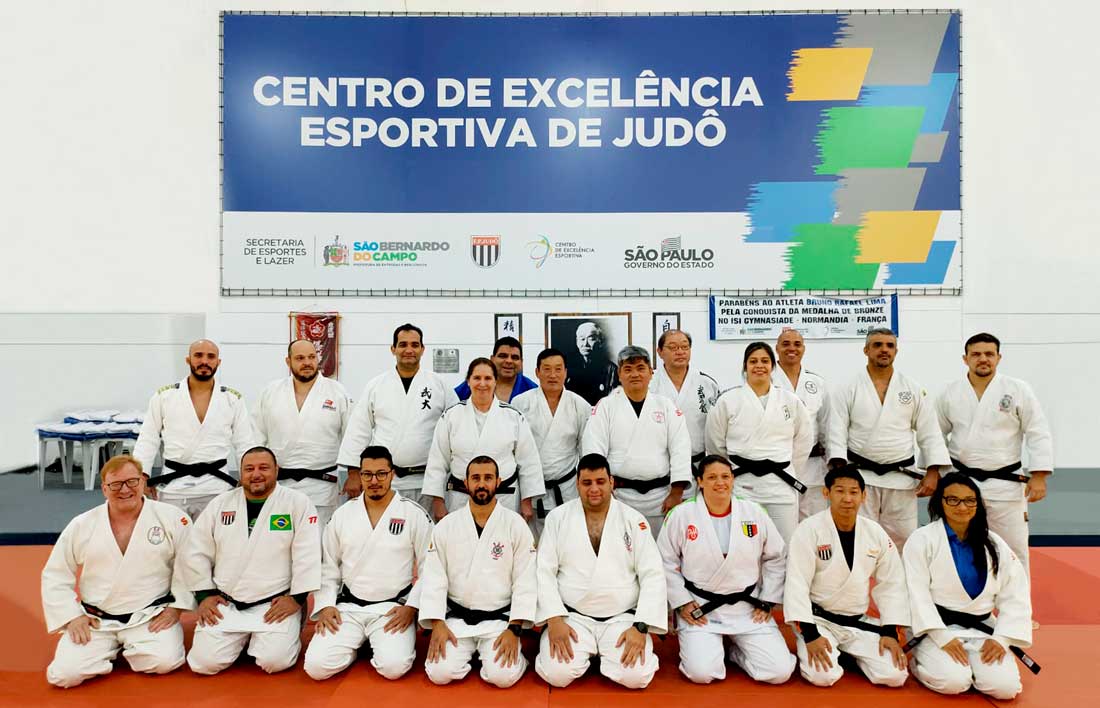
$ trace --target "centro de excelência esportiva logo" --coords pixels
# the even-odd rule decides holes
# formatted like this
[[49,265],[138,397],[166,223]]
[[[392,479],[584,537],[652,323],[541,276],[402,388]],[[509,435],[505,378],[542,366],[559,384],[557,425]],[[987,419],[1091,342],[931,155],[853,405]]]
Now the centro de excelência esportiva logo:
[[662,239],[659,248],[648,247],[641,245],[624,251],[623,268],[667,269],[705,269],[714,267],[714,251],[709,248],[698,250],[693,248],[683,249],[681,235]]
[[529,257],[537,269],[541,268],[550,259],[558,260],[567,259],[579,259],[595,252],[594,248],[582,246],[574,241],[559,241],[551,242],[546,235],[539,235],[538,239],[527,243],[529,250]]

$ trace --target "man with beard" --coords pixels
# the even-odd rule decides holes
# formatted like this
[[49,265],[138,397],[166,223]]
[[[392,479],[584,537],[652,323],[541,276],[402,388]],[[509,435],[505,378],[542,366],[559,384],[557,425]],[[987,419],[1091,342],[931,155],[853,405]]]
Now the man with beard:
[[241,486],[217,496],[199,517],[190,536],[182,560],[186,581],[198,600],[198,622],[187,664],[198,674],[215,674],[232,665],[245,647],[260,668],[271,674],[294,666],[300,650],[301,611],[309,594],[321,586],[321,549],[316,508],[305,494],[277,484],[278,464],[273,452],[263,446],[247,450],[241,460]]
[[233,488],[238,481],[224,471],[233,451],[249,449],[255,442],[255,433],[240,392],[218,382],[215,376],[220,364],[219,348],[210,340],[199,340],[191,344],[186,360],[191,373],[183,381],[161,387],[151,398],[133,454],[145,470],[151,470],[163,442],[165,474],[151,477],[148,482],[155,498],[179,507],[195,518],[215,496]]
[[359,455],[368,446],[386,447],[393,456],[394,469],[393,487],[406,498],[416,501],[430,511],[430,503],[421,495],[425,469],[436,425],[445,410],[456,404],[458,400],[452,388],[436,374],[421,367],[420,363],[425,351],[422,329],[407,322],[394,329],[391,350],[397,366],[369,380],[355,404],[340,449],[338,462],[350,471],[344,488],[350,498],[360,494]]
[[829,407],[825,378],[803,367],[802,362],[805,351],[805,344],[802,335],[796,330],[788,328],[781,333],[776,342],[777,367],[772,371],[772,382],[778,388],[794,392],[806,407],[808,421],[813,429],[813,445],[809,458],[800,471],[800,479],[806,486],[806,491],[799,496],[799,520],[803,520],[825,508],[826,500],[822,492],[827,466],[825,462],[825,447],[828,430],[828,417]]
[[110,673],[120,648],[133,672],[167,673],[184,664],[183,629],[179,622],[180,611],[194,609],[194,601],[181,576],[179,560],[191,519],[174,506],[144,498],[145,479],[139,462],[124,454],[110,459],[101,470],[102,490],[107,502],[76,517],[67,525],[56,542],[42,574],[42,601],[48,631],[62,634],[53,660],[46,671],[48,683],[64,688],[73,687],[90,678]]
[[569,376],[566,382],[566,388],[582,396],[590,405],[594,405],[602,398],[606,396],[619,384],[618,371],[615,365],[610,359],[606,347],[605,335],[599,324],[587,320],[578,326],[575,334],[578,357],[572,359],[568,364]]
[[532,534],[522,516],[498,504],[495,495],[499,479],[496,462],[489,456],[477,456],[466,465],[465,484],[470,496],[468,503],[445,516],[435,528],[421,583],[419,624],[433,630],[424,669],[432,683],[443,685],[463,678],[470,672],[470,661],[476,651],[481,661],[481,679],[500,688],[510,687],[521,678],[528,665],[520,650],[519,634],[534,620],[537,599],[535,551]]
[[681,501],[683,492],[692,479],[691,462],[692,443],[683,414],[669,398],[648,390],[653,373],[648,352],[643,347],[627,346],[619,352],[619,377],[623,385],[597,404],[583,435],[582,454],[597,453],[608,458],[615,483],[615,497],[646,516],[653,533],[657,533],[666,513]]
[[[964,348],[964,361],[968,368],[967,377],[951,384],[938,401],[938,415],[941,428],[946,437],[952,465],[978,483],[988,518],[989,530],[1003,538],[1024,566],[1025,574],[1029,574],[1028,533],[1028,503],[1037,502],[1047,495],[1047,479],[1053,471],[1053,446],[1050,428],[1037,398],[1027,382],[996,373],[1001,357],[999,339],[992,334],[980,333],[968,338]],[[1029,475],[1022,474],[1021,454],[1024,443],[1028,452]]]
[[286,360],[291,375],[272,382],[262,392],[254,413],[258,442],[271,448],[282,463],[279,478],[284,486],[301,491],[309,497],[317,509],[322,527],[328,522],[338,502],[339,490],[337,484],[337,456],[349,415],[350,402],[345,389],[338,381],[324,377],[320,372],[316,346],[309,339],[299,339],[289,344]]
[[321,588],[314,596],[316,631],[305,655],[305,673],[317,680],[327,679],[351,665],[360,646],[367,640],[372,648],[371,663],[383,678],[398,679],[410,669],[415,659],[416,619],[423,568],[433,526],[424,508],[391,489],[394,468],[388,449],[371,445],[362,452],[359,474],[363,482],[363,495],[339,507],[324,532]]
[[[497,367],[497,378],[495,392],[496,398],[504,403],[509,403],[521,393],[537,388],[538,384],[522,374],[523,362],[522,344],[512,336],[503,336],[495,342],[491,359]],[[471,397],[470,385],[464,381],[454,389],[459,400],[464,401]]]
[[[848,386],[831,398],[828,441],[829,466],[836,468],[850,461],[862,471],[866,484],[866,500],[860,505],[860,513],[880,524],[900,550],[917,525],[917,497],[930,495],[938,483],[939,469],[951,463],[932,403],[926,399],[926,391],[921,385],[894,369],[893,365],[897,352],[897,337],[890,329],[876,328],[867,332],[864,350],[867,366]],[[915,465],[914,434],[928,472],[922,476]]]
[[601,674],[627,688],[646,688],[659,667],[650,633],[663,634],[667,631],[667,589],[660,553],[642,515],[612,497],[614,483],[606,457],[590,453],[580,459],[577,483],[579,498],[567,502],[549,513],[538,551],[538,607],[536,622],[546,624],[535,666],[537,674],[553,687],[562,688],[586,673],[593,657],[599,656]]

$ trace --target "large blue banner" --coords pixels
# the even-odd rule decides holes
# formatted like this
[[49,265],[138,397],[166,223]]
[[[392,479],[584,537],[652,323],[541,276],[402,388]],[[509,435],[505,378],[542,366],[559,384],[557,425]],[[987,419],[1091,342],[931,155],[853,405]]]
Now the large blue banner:
[[623,17],[540,17],[300,16],[224,15],[223,286],[228,293],[263,289],[367,292],[451,290],[551,292],[593,290],[804,290],[959,287],[958,15],[821,14]]

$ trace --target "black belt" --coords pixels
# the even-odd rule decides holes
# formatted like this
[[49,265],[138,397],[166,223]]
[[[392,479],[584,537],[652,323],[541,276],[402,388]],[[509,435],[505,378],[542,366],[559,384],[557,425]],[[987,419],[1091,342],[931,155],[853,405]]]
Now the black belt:
[[424,474],[427,466],[421,465],[420,466],[404,467],[394,466],[393,468],[396,478],[403,478],[410,475],[419,474]]
[[248,602],[239,601],[220,590],[216,593],[226,600],[238,610],[245,610],[265,604],[269,603],[280,597],[285,596],[289,593],[288,589],[268,597],[259,600]]
[[[977,630],[992,636],[994,630],[985,623],[991,616],[991,612],[983,615],[976,615],[948,609],[936,604],[936,608],[944,625],[955,625],[970,629]],[[1042,670],[1040,666],[1018,646],[1008,646],[1009,650],[1034,674],[1038,674]],[[913,638],[903,647],[907,653],[927,636],[927,633]]]
[[393,597],[380,600],[368,600],[360,598],[355,595],[344,585],[336,599],[336,603],[350,603],[362,606],[391,602],[400,604],[404,604],[413,586],[410,583]]
[[[578,474],[578,470],[575,468],[559,478],[551,480],[544,480],[544,484],[547,492],[553,495],[556,507],[564,504],[564,498],[561,491],[561,487],[567,482],[572,479]],[[536,511],[538,518],[545,518],[548,513],[545,509],[541,499],[536,501]]]
[[705,451],[692,456],[690,461],[693,468],[697,468],[698,464],[706,457]]
[[816,443],[811,450],[809,456],[810,458],[819,457],[823,457],[825,454],[825,449],[820,443]]
[[915,463],[915,459],[912,455],[902,460],[889,463],[881,463],[875,462],[855,453],[850,448],[847,454],[849,462],[856,464],[859,468],[879,475],[883,475],[890,472],[900,472],[916,480],[923,480],[923,476],[905,468]]
[[[500,482],[495,492],[497,496],[504,494],[511,494],[515,493],[516,481],[518,477],[518,473],[505,480]],[[470,495],[463,480],[452,475],[449,478],[447,485],[447,491],[452,491]]]
[[595,617],[582,612],[568,605],[563,603],[564,606],[569,612],[580,615],[597,622],[606,622],[623,614],[634,613],[637,608],[632,608],[623,612],[613,615],[605,617]]
[[238,481],[221,470],[227,463],[227,459],[215,460],[217,461],[186,464],[170,460],[164,460],[164,467],[173,470],[172,472],[151,477],[147,482],[147,486],[153,487],[170,482],[176,479],[189,476],[191,477],[212,476],[225,482],[234,487],[238,485]]
[[630,489],[638,492],[644,494],[660,488],[669,486],[671,482],[671,476],[667,475],[658,478],[646,480],[642,480],[627,478],[615,475],[613,476],[614,484],[617,489]]
[[876,634],[882,637],[887,637],[897,639],[896,634],[888,628],[862,620],[860,616],[844,615],[828,611],[816,604],[812,604],[812,611],[814,616],[833,623],[851,628],[855,628]]
[[319,470],[315,470],[300,468],[279,468],[277,476],[281,479],[296,481],[301,481],[305,479],[315,479],[327,482],[337,483],[338,479],[336,475],[330,473],[337,469],[337,465],[333,465]]
[[[117,621],[123,624],[128,624],[130,620],[135,613],[115,614],[109,613],[93,605],[81,602],[81,604],[89,615],[102,619]],[[174,597],[170,592],[152,602],[140,611],[154,607],[171,603],[175,601]]]
[[1023,475],[1014,473],[1022,468],[1022,463],[1018,461],[1014,463],[992,471],[983,470],[967,466],[952,457],[951,461],[957,471],[978,481],[985,481],[989,479],[998,479],[1013,482],[1026,483],[1030,481],[1030,477]]
[[771,605],[751,595],[756,586],[754,584],[737,593],[722,594],[709,591],[700,588],[685,578],[685,587],[692,594],[707,600],[707,602],[693,610],[691,616],[695,619],[699,619],[722,606],[745,602],[759,609],[770,612]]
[[510,607],[506,606],[495,610],[478,610],[467,608],[459,604],[448,598],[447,603],[448,615],[462,620],[469,625],[476,625],[486,621],[501,620],[508,622],[510,619],[509,611]]
[[736,455],[730,455],[729,460],[737,466],[737,474],[743,471],[758,477],[772,474],[778,477],[794,489],[800,494],[804,494],[808,487],[785,471],[790,464],[790,461],[778,462],[769,459],[759,460],[752,460]]

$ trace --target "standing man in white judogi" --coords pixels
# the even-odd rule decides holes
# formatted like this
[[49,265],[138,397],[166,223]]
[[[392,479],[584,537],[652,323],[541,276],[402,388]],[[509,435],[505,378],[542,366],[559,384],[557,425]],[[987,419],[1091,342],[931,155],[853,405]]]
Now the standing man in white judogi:
[[567,373],[564,353],[550,347],[538,354],[536,371],[539,387],[516,396],[511,404],[523,414],[530,427],[541,461],[546,494],[535,501],[535,519],[531,522],[537,539],[549,511],[576,496],[575,476],[584,429],[591,415],[591,406],[579,395],[564,388]]
[[358,472],[363,481],[363,494],[340,507],[324,531],[322,583],[314,598],[315,633],[306,651],[304,669],[314,680],[326,679],[351,666],[362,643],[369,642],[372,649],[371,665],[385,678],[396,679],[408,672],[415,660],[416,620],[423,569],[433,526],[424,508],[390,488],[394,470],[388,449],[371,445],[363,451]]
[[614,494],[617,498],[646,517],[653,534],[657,533],[666,513],[681,501],[683,493],[691,481],[691,458],[692,442],[683,414],[670,398],[648,391],[653,372],[648,352],[642,347],[626,346],[618,354],[618,375],[621,385],[597,403],[582,440],[582,454],[598,453],[608,459],[615,484]]
[[796,329],[783,329],[776,343],[777,367],[773,370],[772,379],[776,387],[794,392],[805,406],[813,431],[813,445],[806,463],[802,466],[800,479],[807,489],[799,498],[799,521],[825,509],[826,499],[822,491],[827,468],[825,453],[827,443],[829,403],[826,383],[824,377],[803,367],[802,360],[805,353],[805,344],[802,336]]
[[434,373],[422,368],[420,364],[425,351],[422,329],[406,322],[394,330],[391,351],[396,361],[396,366],[370,380],[355,405],[339,453],[339,464],[350,470],[345,490],[352,498],[361,492],[358,475],[352,472],[358,469],[360,453],[369,445],[385,446],[394,457],[394,487],[403,497],[414,500],[430,511],[430,500],[422,495],[425,469],[436,425],[445,410],[459,402],[453,389]]
[[[908,677],[906,656],[898,640],[898,627],[910,624],[909,601],[903,564],[891,539],[878,523],[859,514],[859,508],[866,496],[864,479],[853,465],[831,469],[825,477],[825,491],[829,496],[829,508],[800,523],[789,543],[783,605],[785,620],[796,628],[797,650],[801,675],[812,684],[825,687],[835,684],[843,674],[838,654],[849,654],[872,683],[899,688]],[[872,596],[879,611],[879,621],[866,615]]]
[[663,332],[657,342],[657,354],[661,361],[649,385],[649,391],[670,398],[684,415],[686,425],[692,444],[692,466],[696,467],[705,455],[705,429],[708,412],[716,403],[721,391],[717,381],[709,375],[691,366],[692,340],[690,333],[674,329]]
[[317,510],[305,494],[277,484],[278,467],[276,458],[268,448],[256,447],[246,451],[241,460],[241,487],[217,496],[197,520],[184,553],[183,563],[189,587],[199,600],[198,621],[187,663],[196,674],[215,674],[231,666],[245,647],[260,668],[271,674],[293,667],[300,650],[301,611],[309,594],[321,586],[321,548]]
[[[897,337],[890,329],[876,328],[868,332],[863,352],[867,358],[866,368],[844,389],[831,396],[828,448],[831,467],[842,466],[846,461],[857,465],[863,473],[867,488],[866,499],[859,512],[881,524],[898,548],[903,548],[906,539],[917,527],[917,496],[930,496],[938,481],[940,469],[949,465],[950,461],[933,405],[922,386],[895,369],[893,365],[897,352]],[[922,475],[917,469],[913,446],[914,434],[927,472]]]
[[308,339],[297,339],[289,345],[286,360],[291,375],[272,382],[262,391],[254,413],[258,443],[271,448],[280,462],[279,481],[283,486],[305,493],[316,506],[321,527],[327,523],[339,501],[339,492],[336,460],[349,416],[351,404],[343,385],[338,381],[324,377],[320,370],[316,345]]
[[42,574],[42,601],[48,632],[62,634],[46,676],[50,684],[68,689],[90,678],[110,673],[120,648],[133,672],[167,673],[181,666],[185,660],[180,611],[194,609],[194,601],[179,572],[180,549],[185,542],[191,519],[174,506],[144,498],[145,478],[139,462],[126,454],[111,459],[101,469],[102,489],[106,502],[76,517],[65,527],[54,546]]
[[[1047,479],[1053,471],[1053,445],[1050,427],[1034,392],[1026,382],[997,373],[1001,359],[1000,341],[989,333],[979,333],[967,340],[964,350],[964,361],[969,369],[966,377],[949,385],[937,402],[939,423],[945,436],[953,467],[978,482],[987,513],[989,529],[1007,542],[1029,575],[1028,520],[1028,504],[1042,500],[1047,494]],[[1028,455],[1028,474],[1023,474],[1020,452],[1025,444]]]
[[722,456],[705,456],[695,472],[700,494],[671,510],[657,542],[663,559],[670,605],[675,612],[680,649],[680,671],[692,682],[705,684],[726,678],[724,640],[728,639],[730,659],[755,680],[776,685],[789,679],[797,664],[771,614],[772,606],[782,602],[786,560],[785,544],[775,524],[759,504],[734,497],[734,475],[730,462]]
[[132,454],[150,474],[162,443],[164,455],[164,473],[150,478],[147,482],[158,500],[178,506],[195,519],[215,496],[233,488],[238,482],[225,471],[229,459],[255,444],[256,435],[240,392],[220,383],[215,377],[221,362],[218,347],[210,340],[198,340],[190,345],[187,361],[190,375],[182,381],[161,387],[151,399]]
[[486,456],[475,457],[468,464],[464,483],[469,492],[469,503],[445,516],[435,528],[422,579],[419,620],[422,627],[433,629],[424,669],[432,682],[441,685],[463,679],[471,670],[470,661],[476,652],[481,660],[481,679],[500,688],[509,688],[521,678],[528,664],[521,652],[519,639],[523,629],[532,625],[537,603],[535,549],[531,532],[522,516],[498,503],[494,493],[500,481],[495,460]]
[[538,551],[538,624],[546,624],[535,665],[537,674],[553,687],[563,688],[585,674],[593,658],[598,656],[601,674],[626,688],[646,688],[659,667],[651,635],[667,632],[667,592],[661,558],[645,517],[613,497],[613,480],[606,457],[596,453],[581,457],[577,481],[579,498],[568,502],[549,513]]

